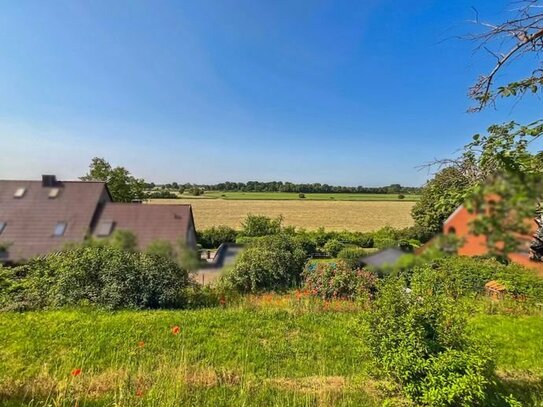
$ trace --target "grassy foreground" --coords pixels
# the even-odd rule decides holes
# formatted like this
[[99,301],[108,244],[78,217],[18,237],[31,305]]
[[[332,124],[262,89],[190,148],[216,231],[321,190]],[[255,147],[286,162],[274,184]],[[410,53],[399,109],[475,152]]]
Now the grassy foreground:
[[[240,306],[192,311],[126,311],[112,313],[88,310],[75,310],[0,314],[0,405],[14,406],[23,405],[123,405],[289,406],[342,405],[365,406],[379,405],[383,398],[379,383],[370,379],[371,366],[358,329],[360,310],[347,303],[313,305],[296,299],[269,296]],[[496,351],[499,375],[510,383],[510,390],[523,400],[543,401],[543,338],[543,318],[536,316],[523,317],[479,315],[470,320],[474,333],[490,338]],[[177,325],[180,332],[176,335],[171,330]]]

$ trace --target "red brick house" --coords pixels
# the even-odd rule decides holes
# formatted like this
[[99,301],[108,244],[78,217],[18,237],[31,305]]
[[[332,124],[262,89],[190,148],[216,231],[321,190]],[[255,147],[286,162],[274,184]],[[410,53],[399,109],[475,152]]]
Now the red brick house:
[[[486,236],[475,236],[470,230],[470,224],[476,217],[476,215],[467,210],[462,204],[449,217],[443,224],[443,234],[453,234],[461,239],[462,245],[458,251],[458,255],[473,256],[485,255],[488,251],[486,244]],[[529,245],[532,238],[531,234],[536,232],[536,225],[532,221],[533,228],[530,235],[523,236],[519,236],[519,248],[518,252],[509,255],[510,259],[514,262],[536,270],[543,275],[543,262],[533,261],[529,259]]]
[[102,182],[60,181],[51,175],[44,175],[40,181],[0,180],[0,262],[17,263],[29,258],[62,249],[68,243],[82,243],[87,236],[106,238],[116,230],[129,230],[135,234],[139,249],[145,249],[151,241],[159,240],[168,241],[175,247],[180,241],[192,248],[196,248],[196,241],[194,221],[190,205],[148,205],[140,203],[113,203],[106,184]]

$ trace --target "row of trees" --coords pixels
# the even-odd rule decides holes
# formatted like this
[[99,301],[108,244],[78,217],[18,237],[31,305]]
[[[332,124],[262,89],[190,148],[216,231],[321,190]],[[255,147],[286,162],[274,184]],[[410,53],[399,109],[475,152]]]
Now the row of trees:
[[184,191],[198,189],[218,191],[241,192],[286,192],[309,193],[363,193],[386,194],[418,194],[422,188],[416,187],[408,187],[397,184],[392,184],[388,186],[376,187],[354,186],[335,186],[326,184],[314,183],[297,183],[277,181],[268,182],[250,181],[245,183],[241,182],[226,182],[215,184],[193,184],[189,183],[181,184],[175,182],[167,184],[159,185],[152,183],[145,184],[150,189],[157,187],[161,187],[165,189],[184,190]]

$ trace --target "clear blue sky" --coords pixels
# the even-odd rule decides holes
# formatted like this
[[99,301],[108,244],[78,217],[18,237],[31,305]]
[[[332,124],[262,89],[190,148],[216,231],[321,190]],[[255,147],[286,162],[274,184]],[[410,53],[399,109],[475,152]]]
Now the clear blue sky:
[[467,21],[475,16],[470,6],[475,6],[484,20],[499,21],[511,4],[500,0],[304,1],[300,0],[268,1],[60,1],[3,1],[0,13],[0,178],[37,178],[43,173],[53,173],[67,180],[84,174],[92,156],[103,156],[113,164],[125,166],[137,176],[156,182],[175,181],[209,183],[224,181],[283,180],[351,185],[422,184],[429,174],[414,167],[437,157],[448,156],[493,122],[534,120],[541,109],[541,100],[533,98],[520,107],[508,102],[478,114],[465,113],[471,102],[465,97],[469,86],[493,61],[483,53],[473,54],[474,44],[450,37],[476,29]]

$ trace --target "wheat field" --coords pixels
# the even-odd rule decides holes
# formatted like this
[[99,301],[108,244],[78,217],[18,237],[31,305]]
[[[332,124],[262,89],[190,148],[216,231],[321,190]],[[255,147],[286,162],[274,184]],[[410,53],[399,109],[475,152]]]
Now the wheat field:
[[192,205],[197,230],[199,230],[218,225],[225,225],[238,228],[247,214],[265,215],[270,217],[283,216],[285,225],[305,228],[309,230],[324,227],[328,230],[346,230],[366,232],[375,230],[387,225],[399,228],[407,227],[413,224],[410,212],[415,202],[391,201],[330,201],[246,200],[194,199],[157,199],[149,202],[153,204],[188,204]]

